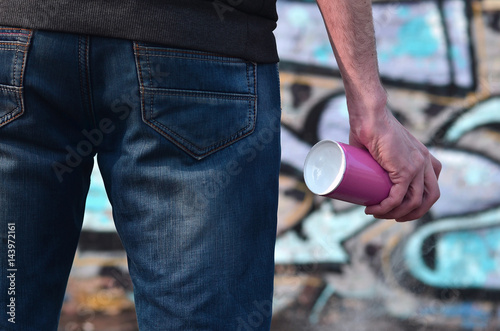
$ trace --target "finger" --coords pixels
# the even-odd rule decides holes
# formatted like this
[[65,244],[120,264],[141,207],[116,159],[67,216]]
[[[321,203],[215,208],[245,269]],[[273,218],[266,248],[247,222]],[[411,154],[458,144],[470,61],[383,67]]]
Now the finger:
[[365,213],[369,215],[386,215],[402,203],[405,196],[407,192],[409,187],[410,181],[406,182],[394,183],[390,190],[388,197],[382,201],[377,205],[369,206],[365,208]]
[[442,169],[442,165],[440,161],[432,155],[430,155],[431,159],[432,166],[437,180],[439,177]]
[[421,207],[423,201],[425,180],[424,179],[425,174],[424,172],[425,168],[418,172],[409,186],[407,191],[401,204],[396,207],[389,212],[385,214],[377,214],[376,217],[378,218],[391,219],[399,219],[411,213]]
[[423,195],[421,206],[415,209],[406,215],[396,218],[396,221],[403,222],[418,219],[425,215],[439,198],[440,194],[437,177],[435,172],[435,168],[429,165],[426,170],[425,177],[425,189]]

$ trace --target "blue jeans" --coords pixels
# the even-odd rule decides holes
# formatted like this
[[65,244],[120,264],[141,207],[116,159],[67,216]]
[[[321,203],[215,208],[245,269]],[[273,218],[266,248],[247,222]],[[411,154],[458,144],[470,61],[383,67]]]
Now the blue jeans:
[[0,330],[56,331],[68,276],[77,246],[95,154],[112,205],[114,222],[127,253],[140,330],[269,330],[271,317],[280,152],[280,108],[277,64],[256,64],[239,59],[198,51],[176,49],[126,40],[4,27],[0,27],[0,235],[1,239]]

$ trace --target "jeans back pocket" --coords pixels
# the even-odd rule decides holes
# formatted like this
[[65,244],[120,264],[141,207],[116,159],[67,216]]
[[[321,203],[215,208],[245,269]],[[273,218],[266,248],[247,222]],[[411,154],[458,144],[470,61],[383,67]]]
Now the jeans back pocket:
[[26,29],[0,26],[0,127],[12,121],[20,116],[24,113],[23,94],[23,80],[28,50],[32,35],[32,31]]
[[256,64],[239,59],[204,52],[176,49],[141,43],[134,43],[134,48],[140,84],[143,121],[163,136],[196,159],[201,159],[251,134],[255,130],[256,116]]

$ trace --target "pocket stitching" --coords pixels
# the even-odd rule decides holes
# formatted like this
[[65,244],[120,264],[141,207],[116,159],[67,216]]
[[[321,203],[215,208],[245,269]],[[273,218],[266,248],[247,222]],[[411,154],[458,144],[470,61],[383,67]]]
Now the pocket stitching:
[[[136,43],[136,50],[143,54],[148,55],[160,57],[172,58],[193,59],[208,61],[213,61],[235,63],[246,63],[247,61],[234,57],[228,56],[221,54],[199,51],[194,51],[181,50],[173,48],[163,47],[149,47],[141,46]],[[156,54],[152,54],[155,52],[172,53],[172,55]],[[174,55],[176,54],[195,55],[191,57],[189,56]]]
[[[143,118],[146,124],[150,125],[159,131],[159,133],[170,138],[170,140],[194,157],[198,158],[198,155],[202,157],[221,149],[235,141],[244,137],[252,133],[255,129],[255,119],[256,113],[255,109],[256,101],[256,96],[250,95],[246,98],[226,98],[230,100],[238,100],[247,101],[248,105],[248,124],[227,138],[217,141],[209,146],[203,147],[198,146],[185,138],[170,128],[152,118],[154,105],[153,101],[154,93],[144,93],[151,94],[150,98],[151,102],[150,103],[149,118]],[[177,143],[177,140],[181,141],[185,144],[187,144],[199,150],[205,150],[206,152],[202,154],[195,153],[185,148],[179,143]],[[185,96],[181,94],[159,93],[164,95]],[[240,134],[243,132],[248,130],[250,128],[252,129],[245,134]],[[254,103],[254,109],[252,112],[252,103]]]
[[212,147],[217,144],[212,144],[209,149],[205,148],[205,152],[201,154],[196,154],[191,151],[181,144],[173,137],[168,133],[170,132],[181,139],[184,143],[189,144],[195,147],[196,146],[187,141],[183,138],[174,132],[166,128],[166,130],[156,125],[157,121],[149,121],[145,123],[156,129],[158,133],[166,137],[170,138],[169,141],[173,143],[181,149],[193,157],[199,160],[206,156],[211,154],[224,148],[228,146],[237,140],[241,139],[249,135],[254,132],[254,128],[245,134],[239,137],[235,138],[231,137],[231,139],[226,139],[225,143],[217,147]]
[[[145,123],[178,147],[193,157],[199,160],[249,135],[255,131],[257,111],[257,95],[251,91],[250,75],[249,71],[253,69],[254,82],[253,87],[255,93],[256,90],[256,64],[235,58],[235,61],[228,60],[224,60],[221,55],[206,53],[182,52],[185,54],[205,55],[219,58],[211,58],[187,57],[152,54],[149,48],[143,47],[134,41],[133,45],[136,61],[137,69],[139,77],[141,100],[142,118]],[[225,97],[226,99],[243,100],[247,100],[248,106],[248,124],[229,137],[214,143],[204,148],[198,146],[187,140],[174,131],[164,125],[153,118],[154,98],[154,94],[181,96],[187,95],[170,93],[167,89],[144,87],[144,72],[140,57],[146,57],[146,63],[149,68],[149,72],[150,80],[152,80],[151,71],[150,56],[174,58],[190,59],[217,62],[246,64],[247,70],[246,70],[248,94],[226,93],[236,95],[233,98]],[[200,154],[190,150],[181,143],[191,146],[200,151],[206,151]],[[146,94],[150,94],[149,111],[146,108]],[[179,50],[167,50],[157,49],[154,51],[173,52],[179,52]],[[198,92],[194,90],[185,90],[193,94]],[[222,92],[212,92],[217,93],[225,94]],[[149,112],[149,119],[146,117]],[[249,63],[253,67],[250,68]],[[248,130],[248,132],[242,133]]]
[[[16,46],[13,48],[7,50],[11,51],[15,51],[16,53],[13,65],[13,85],[4,86],[0,88],[4,91],[12,93],[16,100],[17,107],[0,117],[0,127],[2,127],[13,121],[24,114],[24,105],[23,90],[25,67],[26,65],[28,49],[31,42],[32,30],[26,29],[1,27],[0,30],[9,30],[18,31],[15,33],[9,33],[9,35],[14,35],[20,38],[26,38],[26,41],[19,41],[15,42],[9,41],[0,43],[0,45]],[[21,53],[22,62],[20,70],[19,81],[16,81],[16,70],[19,59],[19,53]]]
[[[12,94],[15,98],[17,102],[17,107],[5,114],[0,117],[0,127],[5,125],[11,122],[20,116],[24,114],[23,106],[22,93],[22,87],[20,87],[12,86],[12,88],[6,87],[0,87],[0,90],[12,93]],[[11,91],[13,90],[20,90],[18,91]],[[6,120],[5,121],[6,118],[10,118]],[[14,114],[16,115],[11,115]]]
[[143,52],[144,56],[148,56],[168,58],[190,59],[196,60],[213,62],[230,63],[234,63],[241,64],[245,63],[244,61],[230,60],[229,59],[225,60],[224,58],[210,58],[190,57],[185,57],[181,56],[169,55],[151,54],[151,52],[147,51]]
[[144,87],[144,94],[158,95],[178,96],[191,97],[198,97],[209,99],[219,99],[221,98],[229,100],[242,100],[253,99],[257,97],[252,94],[247,94],[227,92],[213,92],[209,91],[185,90],[179,89],[179,90],[164,88],[150,88]]

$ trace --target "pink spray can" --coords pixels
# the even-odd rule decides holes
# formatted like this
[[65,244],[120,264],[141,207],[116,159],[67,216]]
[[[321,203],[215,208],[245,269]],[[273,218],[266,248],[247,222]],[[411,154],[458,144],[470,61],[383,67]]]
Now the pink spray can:
[[331,198],[366,206],[378,204],[388,196],[392,185],[388,174],[373,158],[368,151],[345,144],[329,140],[322,140],[313,146],[306,158],[304,166],[304,177],[306,185],[313,193]]

